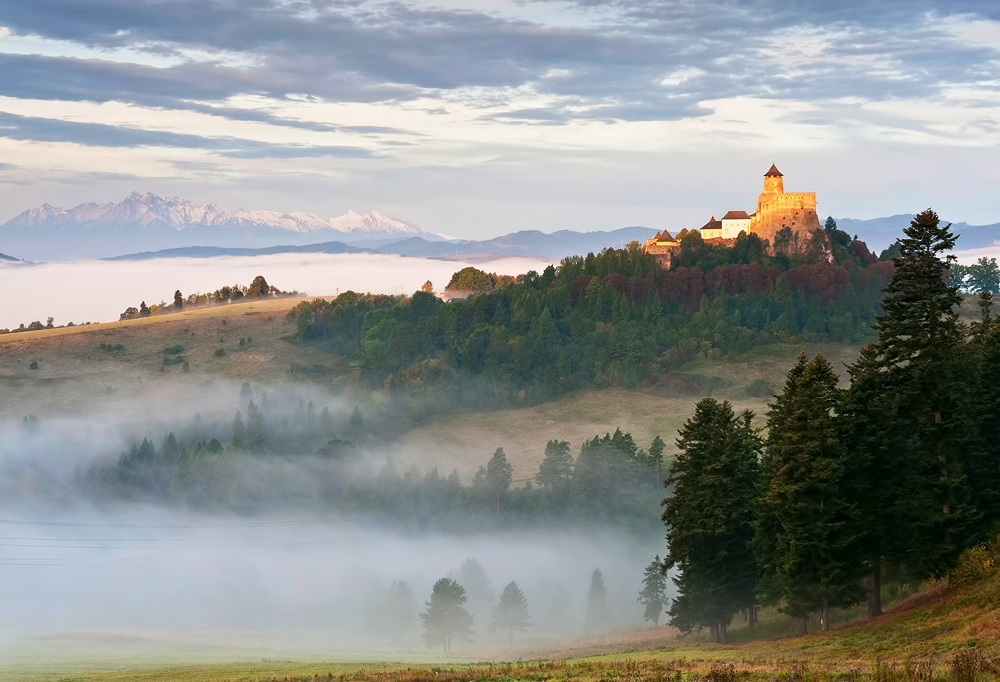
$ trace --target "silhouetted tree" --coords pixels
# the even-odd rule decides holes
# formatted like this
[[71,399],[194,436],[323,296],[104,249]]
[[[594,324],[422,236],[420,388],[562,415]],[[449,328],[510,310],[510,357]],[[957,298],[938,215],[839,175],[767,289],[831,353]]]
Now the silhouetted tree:
[[644,606],[644,620],[653,621],[654,626],[658,626],[658,621],[664,610],[668,600],[666,593],[667,584],[664,565],[658,554],[644,571],[643,586],[639,593],[637,601]]
[[460,583],[448,578],[441,578],[433,586],[430,599],[425,604],[426,609],[420,615],[424,630],[423,637],[428,646],[442,645],[445,652],[451,652],[452,639],[470,640],[472,636],[473,618],[464,607],[467,597],[464,589]]
[[527,599],[516,583],[512,581],[505,587],[493,612],[490,629],[508,632],[509,641],[512,645],[514,633],[528,630],[532,625],[528,607]]
[[585,628],[588,633],[606,632],[610,629],[611,623],[610,609],[608,605],[607,590],[603,574],[599,569],[595,569],[591,575],[587,596],[585,619]]

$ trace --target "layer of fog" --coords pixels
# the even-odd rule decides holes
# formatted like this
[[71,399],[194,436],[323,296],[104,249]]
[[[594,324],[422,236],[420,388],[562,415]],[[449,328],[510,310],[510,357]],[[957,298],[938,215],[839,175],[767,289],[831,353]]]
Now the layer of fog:
[[[453,273],[472,263],[463,261],[439,260],[368,254],[278,254],[270,256],[160,259],[143,261],[88,261],[38,264],[0,264],[0,289],[9,293],[0,309],[0,328],[13,328],[52,316],[56,324],[115,321],[126,307],[172,300],[174,291],[180,289],[185,296],[197,292],[211,292],[225,285],[249,285],[255,276],[263,275],[269,283],[285,291],[295,290],[317,296],[331,296],[346,290],[387,294],[413,293],[429,280],[439,290],[444,288]],[[504,258],[475,264],[486,271],[516,275],[534,269],[540,272],[552,261],[529,258]]]
[[953,252],[960,264],[967,265],[973,265],[982,257],[1000,259],[1000,244],[993,244],[995,245],[975,249],[961,250],[957,250]]
[[[506,636],[487,630],[490,611],[504,585],[515,580],[526,594],[535,626],[526,636],[532,640],[583,635],[588,586],[593,569],[600,568],[606,578],[611,616],[607,629],[642,626],[642,608],[636,601],[643,570],[654,554],[664,552],[656,538],[635,538],[613,530],[555,529],[515,532],[416,535],[394,529],[390,520],[374,516],[337,518],[324,509],[274,509],[251,516],[200,513],[149,504],[100,501],[81,495],[75,483],[92,462],[115,457],[138,437],[160,438],[197,415],[207,423],[230,419],[240,400],[240,386],[218,384],[189,394],[167,393],[143,403],[107,403],[80,417],[44,416],[35,429],[14,420],[0,425],[0,564],[6,576],[0,583],[0,603],[5,605],[0,634],[9,640],[31,634],[86,631],[198,634],[207,641],[221,637],[230,643],[299,639],[315,642],[320,653],[371,651],[426,651],[415,614],[401,642],[393,642],[377,608],[393,580],[405,580],[412,588],[420,610],[437,578],[457,575],[465,560],[473,559],[483,566],[490,584],[469,602],[475,617],[476,643],[456,645],[456,654],[480,645],[501,646]],[[286,389],[323,407],[344,411],[352,407],[320,391],[296,387]],[[276,410],[281,390],[272,388],[269,402]],[[302,486],[308,486],[309,468],[302,466]],[[379,464],[379,453],[371,452],[373,473]],[[433,451],[419,457],[433,467]]]

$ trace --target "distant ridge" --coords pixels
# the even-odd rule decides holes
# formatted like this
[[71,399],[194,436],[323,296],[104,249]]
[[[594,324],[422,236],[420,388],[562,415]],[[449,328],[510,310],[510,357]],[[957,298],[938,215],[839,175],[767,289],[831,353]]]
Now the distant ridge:
[[[899,237],[903,236],[903,229],[909,225],[914,216],[913,214],[900,214],[886,217],[864,220],[846,218],[836,219],[839,228],[852,235],[856,234],[874,250],[882,250],[888,247]],[[972,225],[962,222],[952,224],[951,231],[960,236],[956,245],[956,250],[967,250],[986,247],[1000,244],[1000,223],[985,225]]]
[[616,230],[584,233],[566,230],[548,234],[537,231],[523,231],[484,241],[433,242],[417,236],[372,248],[361,248],[334,241],[308,245],[285,245],[257,249],[213,247],[187,247],[135,253],[112,257],[104,260],[146,260],[156,258],[202,258],[222,256],[250,256],[288,253],[376,253],[428,258],[451,258],[467,256],[479,259],[489,256],[512,256],[558,258],[595,252],[608,247],[619,247],[631,241],[642,241],[656,233],[651,228],[630,227]]
[[228,211],[215,204],[199,205],[179,197],[168,197],[134,192],[119,202],[104,204],[84,203],[67,210],[47,204],[25,211],[0,227],[0,247],[36,260],[57,260],[107,257],[126,252],[153,251],[197,245],[240,248],[263,248],[286,244],[301,245],[325,241],[387,240],[419,236],[432,240],[441,238],[418,226],[373,211],[365,215],[350,211],[335,218],[325,219],[311,213],[288,213],[243,209]]

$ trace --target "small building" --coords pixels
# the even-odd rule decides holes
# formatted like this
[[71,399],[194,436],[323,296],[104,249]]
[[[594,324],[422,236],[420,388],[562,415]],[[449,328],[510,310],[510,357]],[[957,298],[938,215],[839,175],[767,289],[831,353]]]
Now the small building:
[[743,211],[732,210],[726,213],[721,220],[721,235],[723,239],[736,239],[741,232],[751,233],[752,216]]
[[699,230],[701,236],[703,240],[708,240],[721,239],[723,236],[723,222],[718,220],[713,215],[710,220],[703,226]]
[[648,254],[653,255],[659,265],[665,268],[669,268],[674,253],[679,247],[679,243],[667,230],[663,230],[647,240],[643,247],[643,251]]

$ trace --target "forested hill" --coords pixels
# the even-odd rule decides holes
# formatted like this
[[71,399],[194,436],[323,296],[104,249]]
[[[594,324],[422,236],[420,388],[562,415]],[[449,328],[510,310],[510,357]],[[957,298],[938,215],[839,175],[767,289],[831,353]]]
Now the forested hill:
[[785,244],[772,256],[757,235],[741,236],[732,248],[703,242],[697,232],[682,235],[680,251],[670,270],[663,270],[633,242],[629,247],[564,259],[559,266],[511,278],[491,277],[470,268],[455,275],[480,292],[462,300],[445,303],[426,291],[407,298],[345,292],[332,301],[303,302],[290,312],[300,342],[316,344],[357,361],[362,379],[372,386],[404,387],[421,392],[446,385],[448,396],[466,406],[515,400],[537,401],[576,388],[616,385],[631,387],[671,380],[670,374],[692,359],[744,353],[759,345],[797,340],[866,342],[885,287],[892,275],[892,262],[879,262],[863,244],[835,228],[817,232],[812,244]]

